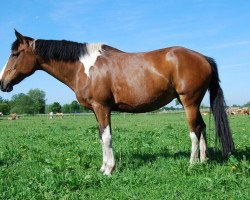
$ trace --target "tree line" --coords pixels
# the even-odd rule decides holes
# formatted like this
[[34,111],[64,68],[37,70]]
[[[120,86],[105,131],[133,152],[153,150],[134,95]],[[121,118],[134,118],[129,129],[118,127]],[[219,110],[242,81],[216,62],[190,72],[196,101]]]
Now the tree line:
[[[11,113],[24,114],[43,114],[52,112],[57,113],[57,112],[70,113],[76,113],[91,112],[82,106],[75,100],[70,103],[61,105],[59,102],[55,102],[51,104],[46,104],[46,96],[45,92],[39,89],[30,89],[27,94],[21,93],[11,96],[13,97],[9,100],[3,99],[0,95],[0,112],[1,112],[5,115],[7,115]],[[177,110],[181,108],[175,108],[172,106],[170,107],[164,107],[158,111],[165,110]],[[243,105],[243,107],[250,107],[250,101]],[[179,101],[176,98],[175,103],[176,106],[180,105]],[[202,104],[200,108],[209,108]],[[235,106],[237,105],[232,105]],[[240,107],[242,106],[237,106]]]
[[70,113],[74,113],[91,112],[82,106],[75,100],[70,103],[61,105],[59,102],[55,102],[51,104],[46,104],[46,96],[45,92],[39,89],[30,89],[27,94],[21,93],[12,96],[10,100],[4,99],[0,96],[0,112],[1,112],[5,115],[7,115],[11,113],[24,114],[43,114],[52,112],[57,113],[57,112]]

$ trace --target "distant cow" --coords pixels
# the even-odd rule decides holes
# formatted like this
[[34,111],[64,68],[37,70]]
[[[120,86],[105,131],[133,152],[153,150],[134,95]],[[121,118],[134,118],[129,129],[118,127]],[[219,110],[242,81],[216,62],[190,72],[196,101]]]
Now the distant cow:
[[250,115],[249,114],[249,108],[242,108],[241,111],[240,115],[241,114],[245,115],[244,114]]
[[249,115],[249,108],[241,108],[235,107],[237,108],[230,108],[226,110],[228,111],[226,111],[228,115],[235,115],[240,114],[244,115],[245,114]]
[[64,115],[63,113],[55,113],[55,114],[52,112],[50,112],[49,115],[49,119],[54,119],[52,118],[57,117],[62,119]]
[[49,114],[49,119],[53,119],[54,114],[55,113],[51,112]]
[[3,116],[3,114],[4,113],[0,112],[0,116]]
[[8,120],[15,120],[19,119],[18,115],[15,113],[11,113],[8,118]]
[[56,113],[55,116],[62,119],[64,115],[63,113]]

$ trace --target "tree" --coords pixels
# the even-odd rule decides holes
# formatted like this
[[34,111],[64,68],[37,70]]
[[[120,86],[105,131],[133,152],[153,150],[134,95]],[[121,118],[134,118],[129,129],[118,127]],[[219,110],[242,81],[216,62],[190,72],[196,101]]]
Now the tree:
[[50,106],[52,105],[45,105],[45,113],[47,114],[51,112]]
[[70,104],[65,104],[61,107],[63,108],[61,109],[63,113],[70,113],[71,111]]
[[82,113],[87,113],[92,111],[88,109],[83,106],[80,105],[79,112]]
[[176,97],[175,102],[175,106],[181,105],[178,99]]
[[62,108],[59,102],[54,102],[50,107],[50,111],[57,113],[55,112],[61,112],[61,108]]
[[4,100],[0,95],[0,112],[1,112],[5,115],[10,113],[10,104],[8,100]]
[[203,109],[209,109],[209,106],[207,106],[203,103],[201,103],[200,108]]
[[72,113],[78,113],[79,111],[80,106],[78,102],[75,100],[71,102],[70,107]]
[[30,114],[34,114],[34,103],[32,99],[27,95],[25,94],[21,93],[12,96],[12,105],[11,112],[14,112],[20,114],[25,114],[23,113]]
[[0,112],[1,112],[5,115],[10,113],[10,109],[11,109],[9,101],[5,100],[0,100]]
[[242,106],[244,107],[249,107],[250,109],[250,101],[248,102],[247,103]]
[[240,105],[233,104],[232,107],[240,107]]
[[31,89],[30,91],[29,89],[28,96],[33,100],[34,104],[34,113],[45,113],[45,92],[41,90],[37,89]]

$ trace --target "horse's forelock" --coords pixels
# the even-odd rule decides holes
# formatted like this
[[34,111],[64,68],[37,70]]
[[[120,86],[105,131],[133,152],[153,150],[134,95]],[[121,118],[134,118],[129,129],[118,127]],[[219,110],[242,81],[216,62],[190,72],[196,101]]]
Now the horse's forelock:
[[[16,39],[12,44],[11,49],[12,53],[14,51],[17,51],[20,44],[20,40]],[[25,35],[25,38],[24,36],[25,40],[34,40],[34,39],[30,37],[26,37]]]
[[11,51],[16,51],[18,48],[20,44],[20,42],[17,38],[12,44],[11,49]]

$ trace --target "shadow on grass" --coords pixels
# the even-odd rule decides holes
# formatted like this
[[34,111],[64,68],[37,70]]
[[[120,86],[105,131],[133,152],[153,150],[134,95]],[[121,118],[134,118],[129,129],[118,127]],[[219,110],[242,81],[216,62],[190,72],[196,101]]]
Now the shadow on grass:
[[[229,158],[227,157],[223,157],[221,151],[216,150],[212,148],[209,148],[208,155],[209,160],[212,161],[219,163],[223,163],[227,161],[228,161]],[[246,160],[250,160],[250,147],[246,147],[246,149],[244,150],[241,149],[237,150],[237,148],[233,154],[231,155],[238,160],[242,160],[244,156]]]
[[[173,153],[166,152],[148,153],[134,153],[132,156],[132,158],[139,160],[145,163],[152,162],[153,162],[158,158],[163,158],[167,159],[170,158],[179,159],[184,158],[189,159],[190,155],[190,151],[179,151],[181,152]],[[223,157],[221,151],[216,150],[212,148],[209,148],[208,150],[208,154],[209,162],[223,163],[227,161],[228,161],[229,158],[225,157]],[[244,150],[236,150],[232,155],[238,160],[242,160],[244,156],[246,160],[250,160],[250,147],[246,147],[246,149]]]

